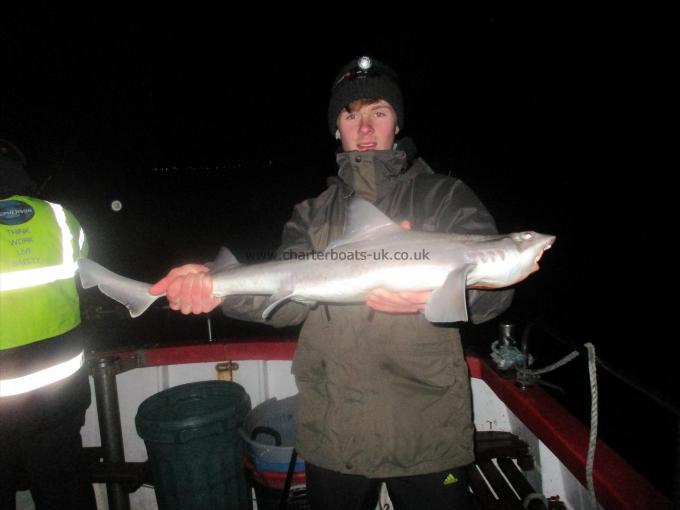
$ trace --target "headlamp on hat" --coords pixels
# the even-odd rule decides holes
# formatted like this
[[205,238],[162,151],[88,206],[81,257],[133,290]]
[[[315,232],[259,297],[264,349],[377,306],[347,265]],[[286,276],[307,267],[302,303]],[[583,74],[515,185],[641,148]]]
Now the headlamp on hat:
[[332,87],[328,113],[328,123],[331,134],[335,133],[337,118],[343,108],[355,101],[361,99],[382,99],[388,102],[395,110],[398,126],[403,128],[404,114],[402,95],[398,84],[397,77],[393,70],[384,64],[367,56],[363,56],[352,61],[341,70]]

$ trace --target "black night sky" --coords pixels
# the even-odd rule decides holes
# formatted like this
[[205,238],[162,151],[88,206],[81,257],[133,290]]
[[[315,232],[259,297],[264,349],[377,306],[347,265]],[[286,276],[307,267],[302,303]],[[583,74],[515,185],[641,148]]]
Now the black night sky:
[[[12,139],[24,152],[44,198],[60,201],[76,213],[89,236],[92,257],[117,272],[152,282],[177,263],[211,260],[221,244],[238,254],[276,248],[281,228],[295,203],[321,192],[334,169],[335,142],[326,129],[326,106],[331,83],[341,65],[364,53],[390,64],[400,76],[406,104],[405,134],[413,137],[423,157],[436,171],[461,177],[475,191],[495,217],[501,232],[529,229],[558,235],[557,244],[543,257],[542,270],[518,286],[516,302],[507,318],[522,324],[537,319],[578,342],[593,341],[603,357],[669,393],[676,384],[671,362],[657,357],[678,334],[677,323],[662,295],[669,284],[673,255],[662,253],[667,241],[658,234],[670,202],[662,201],[664,165],[655,161],[662,145],[660,120],[669,108],[664,97],[663,34],[645,16],[584,13],[502,14],[482,16],[429,15],[427,23],[366,20],[353,15],[331,27],[324,15],[321,21],[281,21],[274,29],[257,19],[231,19],[228,12],[204,10],[174,12],[148,9],[69,13],[51,7],[37,14],[15,6],[4,9],[0,21],[0,138]],[[546,365],[569,351],[551,342],[540,362]],[[142,325],[125,333],[144,337]],[[119,213],[110,208],[115,199],[123,204]],[[479,330],[492,341],[495,329]],[[231,336],[227,325],[217,335]]]

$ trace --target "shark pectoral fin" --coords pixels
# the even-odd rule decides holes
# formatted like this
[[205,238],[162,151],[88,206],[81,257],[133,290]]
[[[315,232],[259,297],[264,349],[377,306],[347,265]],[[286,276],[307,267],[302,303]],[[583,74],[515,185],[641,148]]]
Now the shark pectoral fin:
[[277,307],[283,302],[289,299],[294,296],[294,292],[289,289],[282,289],[274,294],[269,298],[268,305],[264,310],[262,314],[263,319],[267,320],[276,307]]
[[432,322],[450,322],[467,321],[468,317],[466,303],[466,287],[467,267],[460,270],[452,271],[447,277],[442,286],[433,291],[429,301],[424,311],[425,317]]
[[78,259],[79,272],[82,285],[85,289],[97,286],[102,293],[124,305],[129,309],[131,317],[136,317],[142,314],[160,295],[151,295],[148,291],[150,284],[141,282],[121,276],[86,258]]

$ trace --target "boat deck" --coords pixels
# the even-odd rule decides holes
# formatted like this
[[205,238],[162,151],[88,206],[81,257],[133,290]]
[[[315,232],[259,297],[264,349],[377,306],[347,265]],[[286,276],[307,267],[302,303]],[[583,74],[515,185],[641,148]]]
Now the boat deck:
[[[109,360],[109,380],[115,389],[120,412],[115,413],[122,437],[121,452],[127,471],[103,461],[110,456],[111,446],[106,429],[106,419],[94,403],[88,410],[82,434],[84,446],[100,448],[92,451],[98,462],[94,482],[108,482],[96,485],[99,509],[118,508],[113,498],[129,500],[129,506],[120,508],[157,509],[153,487],[139,484],[149,482],[145,464],[148,454],[134,427],[134,417],[141,402],[159,391],[184,383],[225,377],[225,370],[245,388],[255,406],[270,398],[285,398],[298,393],[290,370],[296,344],[293,338],[276,339],[264,338],[244,341],[226,340],[203,344],[160,347],[91,354],[93,396],[102,401],[101,376],[97,369],[103,359]],[[471,380],[475,426],[480,438],[486,438],[485,446],[479,447],[480,456],[471,476],[471,485],[480,509],[513,508],[522,508],[522,499],[535,490],[550,500],[550,508],[588,509],[588,494],[584,486],[588,429],[540,387],[522,390],[480,358],[469,355],[467,359]],[[663,510],[672,508],[670,502],[602,441],[598,441],[594,473],[596,493],[600,507],[605,509],[628,510],[651,508]],[[497,448],[504,440],[512,450],[493,455],[493,443]],[[535,468],[526,472],[519,467],[528,463],[529,456]],[[538,498],[532,500],[532,509],[545,508]],[[515,489],[502,488],[509,481]],[[491,482],[491,491],[484,488],[487,481]],[[504,496],[507,502],[499,503],[498,498]],[[107,406],[99,400],[102,412]]]

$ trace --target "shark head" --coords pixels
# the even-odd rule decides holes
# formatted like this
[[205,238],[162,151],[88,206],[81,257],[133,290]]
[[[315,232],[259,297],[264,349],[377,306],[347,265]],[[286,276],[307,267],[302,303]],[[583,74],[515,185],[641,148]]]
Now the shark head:
[[525,277],[539,269],[539,262],[544,252],[552,247],[556,239],[554,235],[541,234],[533,231],[526,231],[512,234],[512,239],[515,244],[520,258],[522,259],[526,274],[522,275],[524,279]]
[[555,236],[542,234],[531,231],[524,231],[500,236],[500,242],[494,246],[480,251],[474,250],[474,266],[468,276],[468,284],[481,288],[500,288],[510,286],[522,281],[539,269],[538,263],[545,251],[551,247],[555,240]]

